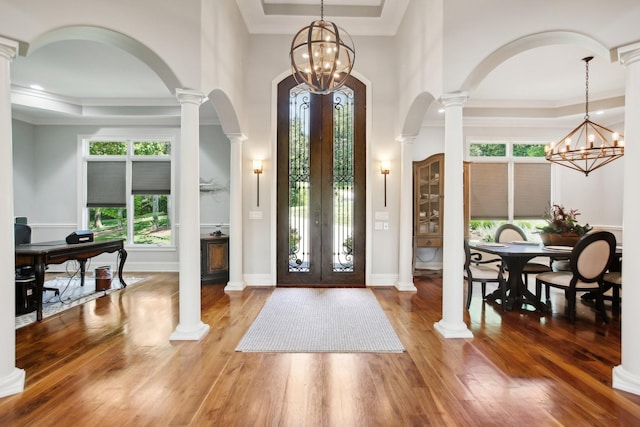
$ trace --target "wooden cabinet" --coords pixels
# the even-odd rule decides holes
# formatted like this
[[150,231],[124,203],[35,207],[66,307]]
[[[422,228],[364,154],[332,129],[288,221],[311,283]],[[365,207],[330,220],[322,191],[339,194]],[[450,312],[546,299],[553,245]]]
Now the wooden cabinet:
[[224,283],[228,281],[229,277],[229,238],[225,235],[217,236],[205,236],[200,238],[201,248],[201,284],[212,283]]
[[[424,160],[413,163],[414,188],[414,220],[413,229],[414,261],[416,248],[440,248],[443,244],[444,196],[444,154],[440,153],[431,156]],[[469,214],[468,192],[469,184],[469,165],[466,161],[463,168],[464,192],[464,235],[468,236]]]

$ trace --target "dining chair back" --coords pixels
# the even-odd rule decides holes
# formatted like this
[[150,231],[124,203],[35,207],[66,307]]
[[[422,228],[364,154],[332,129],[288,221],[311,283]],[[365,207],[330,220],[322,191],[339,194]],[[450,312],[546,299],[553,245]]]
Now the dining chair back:
[[467,292],[466,309],[468,310],[471,302],[474,282],[479,282],[481,285],[482,299],[485,300],[486,296],[486,287],[487,283],[493,283],[498,284],[502,291],[502,298],[503,310],[506,299],[506,283],[504,283],[504,275],[507,273],[502,269],[502,264],[494,259],[483,260],[482,254],[476,252],[472,253],[467,239],[464,239],[465,262],[464,265],[464,278],[467,282]]
[[564,289],[567,298],[569,319],[572,324],[575,320],[576,304],[576,292],[593,292],[596,296],[596,306],[606,323],[607,317],[604,308],[603,297],[604,277],[615,255],[616,239],[612,233],[605,231],[600,231],[583,236],[571,252],[569,263],[570,271],[551,272],[539,274],[536,278],[536,297],[539,304],[541,297],[541,285],[545,285],[547,304],[550,308],[550,287]]
[[506,223],[508,224],[503,224],[496,230],[495,237],[495,241],[500,243],[518,241],[527,241],[526,235],[522,229],[516,225]]
[[[495,237],[495,241],[501,243],[507,243],[517,241],[528,241],[525,232],[519,227],[513,224],[506,223],[508,224],[503,224],[496,230]],[[551,271],[550,265],[533,262],[528,262],[523,268],[523,280],[526,286],[528,286],[528,278],[529,274],[536,274]]]

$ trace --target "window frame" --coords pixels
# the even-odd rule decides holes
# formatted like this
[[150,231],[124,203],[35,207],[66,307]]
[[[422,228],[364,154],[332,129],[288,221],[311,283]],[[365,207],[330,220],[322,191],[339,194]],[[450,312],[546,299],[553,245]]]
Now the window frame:
[[[507,163],[507,185],[508,215],[505,219],[509,224],[521,219],[514,219],[515,207],[515,164],[521,164],[525,163],[534,164],[546,164],[547,160],[543,156],[539,157],[513,156],[513,149],[514,145],[544,145],[547,143],[539,140],[512,138],[466,137],[464,157],[466,161],[473,163]],[[506,145],[505,156],[471,156],[471,146],[474,144],[495,144]],[[554,173],[554,169],[550,168],[550,172],[549,202],[553,201]]]
[[[127,230],[125,242],[126,246],[144,249],[175,249],[176,245],[175,220],[176,215],[175,184],[176,163],[175,158],[175,137],[164,135],[139,137],[131,136],[110,136],[80,136],[79,141],[81,148],[82,157],[81,161],[82,187],[79,192],[79,207],[81,223],[81,228],[90,229],[89,223],[88,190],[87,174],[89,162],[124,162],[126,174],[125,196],[126,202]],[[135,195],[132,190],[133,163],[137,161],[154,162],[170,162],[170,188],[168,205],[171,238],[169,243],[165,244],[134,243],[134,199]],[[127,153],[123,155],[89,155],[90,144],[94,142],[106,142],[122,142],[127,144]],[[134,155],[134,143],[145,142],[159,142],[159,141],[168,143],[170,148],[170,155]]]

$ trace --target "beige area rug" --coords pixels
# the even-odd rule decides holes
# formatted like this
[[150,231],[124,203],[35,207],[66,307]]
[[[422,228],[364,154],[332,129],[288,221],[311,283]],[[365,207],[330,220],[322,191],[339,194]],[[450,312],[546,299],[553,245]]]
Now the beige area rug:
[[300,353],[323,352],[371,352],[399,353],[406,351],[372,291],[368,289],[322,288],[277,288],[272,294],[236,348],[240,352],[285,352]]
[[[118,278],[113,278],[111,284],[111,288],[107,290],[96,291],[95,286],[95,282],[93,277],[86,277],[84,286],[80,286],[80,278],[75,276],[73,277],[57,277],[45,282],[45,288],[54,288],[59,290],[59,295],[54,295],[54,291],[46,291],[43,295],[43,318],[47,318],[76,306],[120,290],[123,288]],[[36,311],[16,316],[16,329],[20,328],[32,323],[36,322]],[[125,276],[124,280],[128,287],[145,279],[138,277],[129,277]]]

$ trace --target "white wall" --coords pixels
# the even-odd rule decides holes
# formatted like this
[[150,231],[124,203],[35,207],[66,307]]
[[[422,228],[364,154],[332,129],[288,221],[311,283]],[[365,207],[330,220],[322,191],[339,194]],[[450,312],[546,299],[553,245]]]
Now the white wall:
[[[200,75],[201,9],[199,0],[170,1],[140,0],[133,2],[126,0],[85,0],[81,2],[74,0],[58,0],[54,2],[44,2],[36,0],[26,0],[17,2],[0,2],[0,16],[2,16],[2,32],[3,36],[29,44],[38,37],[54,29],[72,25],[94,26],[113,30],[129,36],[144,44],[163,59],[178,77],[184,87],[197,88],[200,83]],[[172,93],[175,88],[168,88]]]
[[15,120],[12,123],[13,138],[14,190],[14,212],[15,216],[28,216],[34,209],[36,205],[35,198],[31,196],[36,193],[37,184],[35,164],[34,145],[34,137],[35,128],[33,125]]
[[[292,36],[261,35],[250,38],[245,91],[245,115],[251,119],[243,130],[248,139],[243,144],[244,159],[243,168],[244,173],[243,204],[245,213],[244,224],[244,270],[246,274],[260,276],[272,273],[272,219],[275,214],[275,164],[272,156],[276,139],[276,128],[275,115],[276,109],[275,86],[290,70],[288,54]],[[393,57],[394,48],[393,39],[389,37],[353,38],[357,55],[353,74],[368,84],[368,120],[367,137],[369,142],[370,172],[367,186],[372,199],[371,209],[366,215],[371,218],[378,211],[389,211],[389,231],[370,231],[372,251],[371,274],[376,275],[397,275],[397,255],[398,242],[399,186],[399,145],[395,140],[394,121],[389,119],[395,116],[397,105],[396,80],[388,78],[395,75],[395,62],[381,59]],[[255,158],[264,159],[264,172],[260,179],[260,207],[255,206],[256,179],[251,168],[251,161]],[[384,207],[383,179],[379,171],[379,162],[384,159],[390,160],[392,169],[388,177],[387,208]],[[260,211],[263,219],[248,219],[249,211]]]

